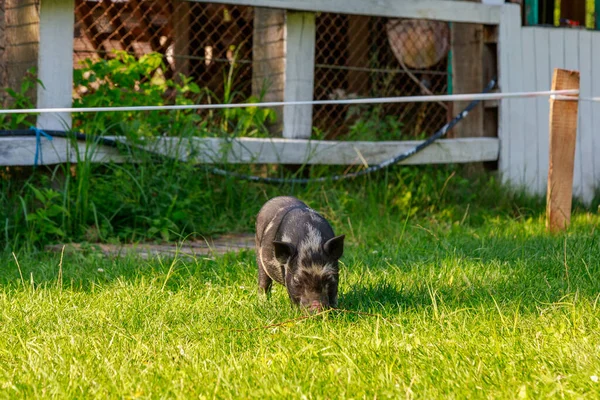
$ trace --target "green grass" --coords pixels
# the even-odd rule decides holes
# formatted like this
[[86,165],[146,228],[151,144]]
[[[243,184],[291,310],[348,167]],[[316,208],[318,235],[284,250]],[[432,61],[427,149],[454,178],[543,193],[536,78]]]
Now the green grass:
[[[598,398],[600,394],[600,311],[600,237],[599,194],[589,208],[575,202],[573,223],[567,234],[548,235],[543,224],[544,201],[501,186],[491,175],[466,179],[455,166],[394,166],[373,175],[330,185],[267,186],[219,177],[184,162],[161,160],[129,147],[138,163],[95,165],[88,160],[96,145],[90,144],[75,164],[33,169],[5,168],[0,171],[0,219],[2,226],[0,253],[0,398],[433,398]],[[266,199],[279,194],[296,195],[323,213],[348,240],[341,273],[340,310],[309,317],[289,305],[284,289],[278,285],[270,302],[259,299],[256,292],[256,269],[253,250],[219,257],[106,258],[87,245],[82,252],[63,255],[44,252],[44,245],[53,242],[101,242],[172,241],[182,237],[252,231],[255,215]],[[174,136],[265,136],[270,113],[247,109],[206,115],[146,113],[141,117],[104,114],[76,121],[76,128],[94,134],[121,132],[134,139],[168,133]],[[161,57],[138,60],[127,58],[87,66],[122,88],[144,81],[151,103],[162,104],[167,82],[152,80]],[[348,139],[402,139],[409,133],[397,119],[379,114],[377,108],[365,113],[349,129]],[[237,95],[231,66],[222,99],[188,84],[168,83],[180,93],[177,102],[200,102],[196,95],[206,95],[225,104]],[[119,102],[139,102],[139,92],[115,91],[109,82],[81,99],[87,106],[103,104],[117,95]],[[16,104],[29,104],[25,94],[36,80],[28,80],[12,97]],[[311,177],[343,172],[346,167],[310,167]],[[268,168],[226,165],[237,172],[264,174]],[[20,118],[0,122],[11,129],[25,122]],[[285,176],[285,169],[270,166],[268,176]],[[76,84],[86,86],[89,79],[81,75]]]
[[600,216],[579,210],[567,234],[547,235],[539,211],[526,215],[484,210],[476,203],[450,218],[445,210],[409,215],[400,208],[370,214],[355,203],[371,205],[361,193],[343,198],[330,191],[328,201],[316,202],[327,214],[347,208],[347,214],[334,219],[336,230],[349,236],[341,277],[340,307],[352,312],[331,312],[301,320],[302,313],[289,306],[283,287],[277,286],[271,301],[261,301],[256,294],[256,268],[252,251],[215,258],[179,256],[174,259],[105,258],[91,251],[75,254],[52,254],[22,250],[16,254],[20,269],[10,253],[5,252],[0,275],[0,398],[537,398],[598,398],[600,391],[600,340],[600,304]]

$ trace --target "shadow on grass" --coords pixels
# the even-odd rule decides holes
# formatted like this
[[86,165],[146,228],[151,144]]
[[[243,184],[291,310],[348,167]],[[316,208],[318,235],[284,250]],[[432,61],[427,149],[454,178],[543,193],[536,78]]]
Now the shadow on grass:
[[[340,307],[363,312],[393,314],[409,309],[420,309],[440,306],[450,310],[465,308],[494,307],[506,305],[517,305],[521,313],[536,312],[540,304],[558,302],[570,296],[595,300],[600,292],[600,249],[598,232],[592,229],[587,231],[571,232],[564,235],[552,236],[545,235],[478,237],[457,236],[441,238],[438,245],[426,248],[406,245],[399,251],[379,252],[374,257],[365,252],[354,257],[357,263],[370,266],[348,275],[349,285],[341,288]],[[417,239],[415,243],[419,245],[424,239]]]
[[355,284],[347,288],[342,288],[339,300],[339,307],[345,309],[366,312],[384,308],[387,309],[400,307],[404,301],[404,294],[393,284],[387,281],[383,281],[378,283],[362,285],[360,284]]

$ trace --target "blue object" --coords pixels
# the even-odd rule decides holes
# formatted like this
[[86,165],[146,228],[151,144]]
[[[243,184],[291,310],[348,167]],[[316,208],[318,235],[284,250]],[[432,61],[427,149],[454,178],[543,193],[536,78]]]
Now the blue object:
[[36,134],[36,147],[34,159],[34,167],[37,167],[38,163],[38,157],[41,163],[43,160],[41,148],[41,137],[43,136],[52,142],[53,138],[53,137],[42,130],[32,126],[29,128],[34,131]]

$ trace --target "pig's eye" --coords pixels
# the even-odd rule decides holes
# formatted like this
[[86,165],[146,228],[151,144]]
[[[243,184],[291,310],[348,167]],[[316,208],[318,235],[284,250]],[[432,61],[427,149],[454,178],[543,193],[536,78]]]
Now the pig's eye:
[[294,284],[299,284],[300,282],[300,280],[298,276],[294,276],[292,280]]

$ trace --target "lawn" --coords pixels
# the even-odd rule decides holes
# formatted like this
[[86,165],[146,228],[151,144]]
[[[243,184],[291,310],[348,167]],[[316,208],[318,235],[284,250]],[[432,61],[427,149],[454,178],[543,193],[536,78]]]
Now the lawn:
[[277,285],[270,302],[257,297],[254,251],[211,258],[182,256],[148,259],[103,257],[92,250],[64,255],[28,249],[4,252],[0,280],[0,397],[5,398],[545,398],[598,398],[600,394],[600,238],[598,213],[578,209],[567,234],[547,235],[541,209],[520,213],[485,209],[481,203],[462,204],[461,212],[450,215],[445,207],[410,213],[410,206],[368,211],[363,191],[342,199],[335,191],[324,191],[311,202],[333,221],[336,231],[348,235],[341,273],[340,308],[308,317],[290,306],[283,287]]
[[[2,168],[0,178],[0,398],[129,398],[292,398],[305,399],[388,398],[495,398],[600,398],[600,192],[591,205],[575,204],[572,223],[566,233],[548,235],[544,222],[544,199],[526,196],[522,190],[501,186],[493,172],[474,177],[455,165],[393,166],[357,179],[321,184],[268,186],[215,175],[201,165],[158,157],[131,146],[120,149],[135,162],[99,165],[88,161],[97,144],[89,139],[86,151],[76,155],[78,163],[32,168]],[[308,315],[290,305],[283,287],[275,286],[271,300],[258,297],[254,250],[214,257],[166,256],[144,259],[133,256],[107,257],[94,249],[94,243],[173,242],[215,234],[252,232],[256,213],[267,198],[284,194],[297,196],[322,213],[338,233],[347,235],[341,269],[339,309]],[[164,104],[166,91],[180,104],[243,102],[232,82],[235,62],[230,65],[223,100],[186,78],[176,82],[153,79],[163,57],[159,53],[137,59],[122,53],[110,60],[90,61],[74,75],[75,88],[85,87],[75,106],[138,105],[143,91],[144,104]],[[129,114],[101,113],[94,115],[74,113],[74,128],[88,135],[125,135],[133,144],[168,133],[171,137],[265,137],[275,112],[250,108],[198,115],[194,112]],[[385,116],[382,107],[374,107],[350,124],[347,140],[415,139],[413,131],[396,116]],[[276,166],[216,165],[234,172],[283,177],[291,177],[291,169]],[[361,170],[359,166],[313,166],[296,172],[296,176],[327,176]],[[84,250],[62,254],[45,251],[46,244],[81,242]],[[19,92],[10,96],[25,109],[35,103],[25,97],[34,81],[25,80]],[[24,121],[15,118],[2,122],[6,130]],[[315,132],[322,139],[330,132]]]

